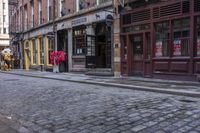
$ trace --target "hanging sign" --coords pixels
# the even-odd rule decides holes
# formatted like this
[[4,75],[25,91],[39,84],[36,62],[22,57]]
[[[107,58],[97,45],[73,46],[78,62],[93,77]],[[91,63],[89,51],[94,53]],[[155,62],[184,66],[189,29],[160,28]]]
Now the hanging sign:
[[173,44],[173,48],[174,52],[173,50],[173,55],[178,56],[182,55],[181,54],[181,40],[174,40]]
[[197,41],[197,55],[200,56],[200,38],[198,38]]
[[163,55],[162,52],[162,41],[160,41],[156,42],[155,56],[158,57],[162,56]]

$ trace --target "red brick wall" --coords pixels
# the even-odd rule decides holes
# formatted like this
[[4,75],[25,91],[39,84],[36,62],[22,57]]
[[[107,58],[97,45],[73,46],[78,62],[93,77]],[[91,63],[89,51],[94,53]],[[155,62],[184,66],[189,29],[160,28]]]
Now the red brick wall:
[[[28,20],[28,29],[30,29],[32,25],[32,12],[31,5],[31,0],[24,0],[19,0],[19,2],[18,6],[20,6],[20,5],[24,7],[25,6],[27,6],[27,10]],[[48,0],[41,0],[42,2],[42,24],[47,23],[48,21]],[[33,0],[32,1],[34,1],[34,27],[35,27],[39,26],[39,0]],[[66,4],[65,6],[67,11],[70,10],[69,14],[71,14],[75,12],[76,12],[76,0],[66,0],[65,3]],[[59,0],[54,0],[55,2],[55,16],[56,18],[59,17],[59,12],[60,14],[59,7]],[[85,0],[85,1],[90,3],[89,6],[90,7],[94,6],[96,4],[96,0]],[[20,13],[20,7],[19,7],[15,9],[18,10],[19,10]],[[23,25],[27,25],[27,24],[22,24],[22,22],[18,22]],[[9,20],[12,21],[13,21],[13,19]],[[20,20],[24,19],[23,17],[22,19]],[[24,18],[24,15],[22,15],[23,16]],[[17,21],[16,19],[15,21]]]

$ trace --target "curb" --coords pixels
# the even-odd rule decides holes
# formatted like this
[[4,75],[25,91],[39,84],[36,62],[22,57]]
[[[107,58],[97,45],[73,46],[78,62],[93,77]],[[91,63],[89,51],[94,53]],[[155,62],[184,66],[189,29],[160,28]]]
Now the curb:
[[142,91],[154,92],[168,94],[183,96],[193,97],[198,98],[200,98],[200,93],[198,92],[187,91],[171,89],[169,90],[168,88],[168,90],[160,88],[156,88],[156,87],[153,88],[145,86],[130,85],[114,83],[100,82],[79,80],[62,79],[50,77],[45,77],[36,75],[22,74],[15,73],[11,72],[6,72],[0,71],[2,73],[14,75],[24,76],[29,77],[40,78],[44,79],[48,79],[60,81],[65,81],[69,82],[78,83],[89,84],[94,85],[107,86],[112,87],[123,88],[135,90]]

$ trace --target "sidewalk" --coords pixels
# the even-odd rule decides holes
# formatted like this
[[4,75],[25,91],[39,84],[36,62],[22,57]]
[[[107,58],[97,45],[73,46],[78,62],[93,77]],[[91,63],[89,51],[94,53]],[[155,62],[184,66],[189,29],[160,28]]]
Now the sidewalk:
[[0,118],[0,133],[20,133],[9,126],[11,125],[9,124]]
[[195,97],[200,97],[200,84],[199,82],[195,82],[175,81],[170,80],[150,79],[146,78],[128,77],[112,77],[92,76],[83,74],[69,73],[56,73],[50,72],[32,71],[34,70],[26,71],[21,69],[17,69],[10,72],[8,72],[0,71],[2,73],[19,75],[40,78],[45,78],[49,79],[65,81],[81,83],[90,84],[100,85],[104,86],[108,86],[124,88],[132,89],[136,90],[147,91],[163,93],[171,94],[188,96]]

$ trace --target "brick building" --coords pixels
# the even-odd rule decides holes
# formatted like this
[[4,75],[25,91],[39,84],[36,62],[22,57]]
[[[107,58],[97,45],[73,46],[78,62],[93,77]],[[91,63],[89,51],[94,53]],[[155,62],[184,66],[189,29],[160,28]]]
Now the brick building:
[[112,0],[18,0],[17,6],[15,6],[10,18],[10,32],[12,35],[12,39],[11,43],[19,53],[20,64],[21,68],[32,69],[40,69],[43,65],[45,70],[52,70],[53,68],[50,61],[50,53],[53,51],[65,51],[68,55],[68,61],[60,65],[60,72],[79,71],[94,74],[106,74],[113,75],[114,67],[113,63],[114,61],[113,54],[114,56],[113,43],[113,11]]
[[[127,75],[132,76],[137,75],[145,77],[186,80],[196,80],[200,72],[200,0],[124,0],[125,3],[121,0],[121,4],[116,3],[115,7],[119,13],[118,17],[120,20],[120,22],[116,21],[117,28],[121,24],[120,32],[120,37],[116,37],[114,44],[120,44],[121,50],[120,60],[121,62],[121,75]],[[116,36],[119,36],[117,33]]]
[[8,1],[6,0],[0,0],[0,51],[5,48],[8,47],[9,47],[9,36],[8,32],[9,20],[8,13],[9,15],[8,10]]

